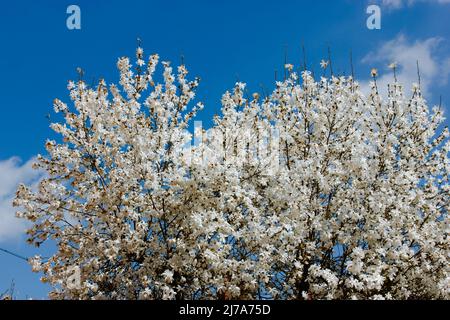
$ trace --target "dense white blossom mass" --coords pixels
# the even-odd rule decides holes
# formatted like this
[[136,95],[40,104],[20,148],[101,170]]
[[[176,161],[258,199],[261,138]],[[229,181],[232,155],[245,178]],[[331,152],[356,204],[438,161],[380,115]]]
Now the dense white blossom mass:
[[[439,106],[429,110],[417,84],[409,94],[394,79],[385,98],[379,95],[375,75],[370,94],[364,95],[352,77],[336,76],[315,80],[309,71],[297,73],[287,64],[287,79],[277,82],[271,95],[248,95],[244,83],[239,83],[222,97],[222,115],[214,117],[214,125],[206,132],[200,129],[192,134],[188,130],[202,104],[193,104],[198,79],[189,82],[184,64],[174,72],[169,62],[162,62],[163,76],[158,80],[155,72],[160,58],[155,54],[145,61],[142,48],[138,48],[135,67],[127,58],[119,58],[120,86],[100,81],[96,87],[89,87],[81,80],[69,83],[71,106],[55,99],[54,108],[64,116],[64,121],[51,126],[63,139],[46,143],[47,155],[38,157],[36,167],[48,173],[36,191],[22,184],[13,203],[21,210],[16,214],[33,222],[28,232],[29,242],[38,246],[51,238],[57,243],[57,251],[48,259],[32,258],[32,270],[44,272],[42,280],[52,285],[51,298],[88,299],[448,299],[450,295],[449,256],[449,130],[440,126],[444,117]],[[68,286],[67,279],[73,265],[80,268],[80,286]]]

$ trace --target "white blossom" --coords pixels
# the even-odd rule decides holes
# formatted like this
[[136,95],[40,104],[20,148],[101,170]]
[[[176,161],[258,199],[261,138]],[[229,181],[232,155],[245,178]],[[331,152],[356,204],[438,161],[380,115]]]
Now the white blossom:
[[326,61],[322,59],[320,63],[321,68],[326,69],[329,63],[328,59],[327,61]]
[[[17,215],[33,223],[28,232],[29,242],[38,246],[52,239],[56,240],[56,252],[43,262],[37,257],[30,260],[33,270],[44,272],[43,280],[53,285],[50,298],[61,299],[400,299],[449,299],[449,246],[448,231],[450,148],[447,129],[439,129],[444,117],[440,108],[429,108],[417,85],[409,95],[398,82],[387,97],[380,97],[373,80],[371,92],[366,96],[351,77],[314,78],[308,70],[298,74],[290,72],[286,80],[276,82],[273,92],[259,99],[259,94],[247,97],[245,83],[239,82],[222,96],[222,113],[214,117],[214,124],[207,131],[197,128],[192,134],[188,129],[203,105],[194,99],[199,79],[188,80],[186,66],[173,67],[167,61],[162,64],[162,77],[155,76],[159,55],[151,55],[145,68],[143,49],[137,48],[137,68],[125,57],[118,59],[119,85],[108,84],[102,79],[96,87],[89,87],[81,80],[69,83],[71,104],[55,100],[55,110],[62,113],[64,120],[51,126],[63,139],[46,141],[47,155],[38,157],[36,168],[48,172],[36,190],[20,185],[14,203],[19,211]],[[67,285],[67,272],[74,266],[79,268],[82,280],[79,288]],[[322,61],[324,69],[329,61]]]

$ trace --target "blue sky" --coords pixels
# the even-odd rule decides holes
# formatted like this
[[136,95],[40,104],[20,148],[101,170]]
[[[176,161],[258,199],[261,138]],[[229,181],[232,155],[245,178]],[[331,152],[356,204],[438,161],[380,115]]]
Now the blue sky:
[[[349,53],[352,49],[356,77],[365,85],[372,67],[378,68],[381,83],[393,78],[386,67],[389,62],[398,61],[400,78],[407,82],[416,81],[415,60],[419,60],[427,101],[438,103],[440,94],[445,107],[450,101],[449,79],[450,69],[450,0],[418,0],[264,1],[134,1],[79,0],[67,1],[4,1],[0,6],[0,32],[2,47],[0,51],[0,107],[0,247],[28,256],[38,253],[44,256],[51,254],[52,246],[36,249],[30,248],[24,243],[21,231],[24,226],[16,221],[9,203],[16,184],[22,181],[32,184],[38,178],[29,168],[30,159],[43,151],[46,138],[54,138],[45,115],[52,112],[52,100],[57,97],[68,102],[66,86],[69,79],[76,79],[76,67],[83,67],[87,81],[104,77],[108,82],[117,81],[116,62],[119,56],[133,56],[138,36],[142,41],[142,46],[147,54],[158,52],[162,59],[178,64],[182,54],[192,77],[200,76],[202,80],[197,97],[207,105],[200,117],[207,126],[213,114],[220,111],[220,98],[224,91],[232,87],[237,79],[247,83],[251,91],[259,91],[261,84],[269,90],[273,88],[274,70],[281,74],[286,46],[288,61],[298,66],[302,58],[301,43],[305,45],[308,67],[318,73],[320,60],[327,57],[327,47],[331,47],[333,71],[348,74],[350,70]],[[14,279],[18,297],[45,298],[49,288],[39,282],[39,275],[33,274],[26,262],[0,252],[0,294]],[[381,9],[381,30],[369,30],[366,26],[367,14],[366,9],[369,4],[379,4]],[[81,30],[69,30],[66,26],[66,8],[73,3],[81,8]]]

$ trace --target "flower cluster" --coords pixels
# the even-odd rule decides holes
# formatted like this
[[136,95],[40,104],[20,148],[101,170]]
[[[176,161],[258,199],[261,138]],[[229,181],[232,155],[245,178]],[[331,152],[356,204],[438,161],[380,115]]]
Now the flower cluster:
[[[32,259],[33,270],[42,271],[53,288],[51,298],[92,299],[386,299],[450,298],[448,212],[450,207],[449,158],[450,145],[448,129],[439,129],[444,117],[440,108],[429,109],[417,86],[409,96],[395,80],[386,98],[379,96],[375,83],[366,97],[352,77],[313,78],[308,70],[298,74],[288,64],[289,76],[268,96],[246,95],[245,84],[239,83],[222,97],[222,115],[215,117],[212,129],[193,133],[200,138],[200,144],[190,145],[192,137],[187,128],[202,105],[190,106],[199,80],[188,81],[185,65],[179,66],[175,75],[169,62],[163,62],[163,83],[156,83],[154,75],[160,57],[152,55],[146,64],[142,48],[138,48],[135,69],[126,57],[119,59],[120,87],[100,81],[96,88],[89,88],[82,80],[69,85],[73,108],[55,99],[55,111],[62,112],[65,122],[51,125],[63,138],[62,142],[47,141],[48,156],[39,156],[37,166],[49,173],[35,192],[23,185],[19,187],[14,205],[21,207],[17,215],[34,222],[28,233],[30,242],[38,245],[51,238],[57,242],[57,252],[47,260]],[[81,285],[75,288],[67,284],[67,271],[72,265],[81,269]]]

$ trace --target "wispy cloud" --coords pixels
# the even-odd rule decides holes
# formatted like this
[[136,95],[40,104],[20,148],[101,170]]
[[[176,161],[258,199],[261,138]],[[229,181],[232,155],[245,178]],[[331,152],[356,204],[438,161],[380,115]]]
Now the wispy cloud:
[[[421,86],[422,91],[425,97],[429,96],[432,86],[442,86],[447,84],[450,73],[450,56],[443,57],[437,53],[438,46],[444,40],[438,37],[434,37],[423,40],[419,40],[412,42],[408,41],[404,35],[400,34],[395,38],[382,44],[378,49],[368,54],[363,58],[362,62],[371,67],[379,67],[379,77],[377,80],[381,93],[387,92],[387,84],[393,82],[393,71],[388,69],[388,65],[393,62],[397,62],[397,80],[405,86],[405,90],[410,90],[412,83],[418,83],[417,62],[419,63]],[[361,83],[364,92],[368,92],[368,81]]]
[[32,163],[36,160],[33,158],[24,163],[17,157],[13,157],[6,160],[0,160],[0,243],[16,239],[22,235],[26,227],[26,223],[25,220],[16,218],[15,213],[16,209],[12,206],[12,201],[14,197],[16,189],[19,183],[25,183],[29,185],[36,185],[42,176],[42,173],[36,170],[32,169]]
[[390,9],[399,9],[405,7],[409,7],[417,3],[421,3],[440,4],[450,4],[450,0],[380,0],[381,4],[386,7]]

